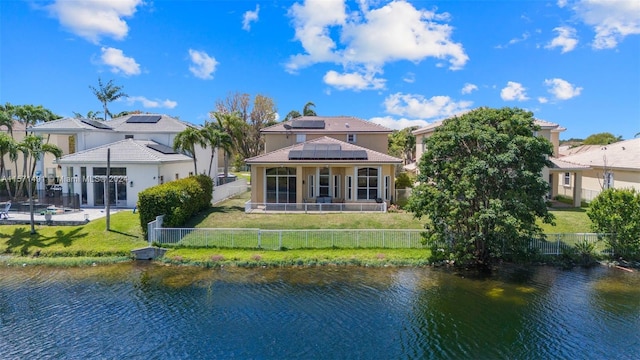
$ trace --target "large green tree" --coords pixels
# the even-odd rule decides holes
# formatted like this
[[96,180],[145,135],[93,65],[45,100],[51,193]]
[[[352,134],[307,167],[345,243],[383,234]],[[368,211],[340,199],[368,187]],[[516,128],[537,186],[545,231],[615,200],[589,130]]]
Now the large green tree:
[[606,234],[605,239],[613,251],[613,255],[617,258],[621,257],[628,260],[634,260],[640,258],[640,193],[633,189],[620,189],[610,188],[599,194],[589,205],[587,214],[592,222],[592,227],[593,231]]
[[426,141],[426,150],[419,162],[419,185],[415,188],[409,200],[408,208],[419,218],[426,217],[426,241],[432,245],[434,257],[450,259],[461,265],[472,265],[487,268],[507,252],[514,256],[525,252],[532,237],[543,236],[542,230],[536,223],[536,219],[542,218],[545,223],[553,223],[553,217],[547,210],[544,198],[550,188],[541,175],[542,168],[549,165],[548,156],[552,156],[553,146],[547,139],[533,135],[537,130],[532,113],[516,108],[479,108],[463,115],[445,120]]
[[284,119],[284,121],[286,121],[303,116],[317,116],[317,114],[314,109],[316,105],[312,102],[308,102],[304,105],[302,113],[296,110],[292,110],[288,113]]
[[89,87],[100,102],[103,107],[104,121],[106,121],[108,116],[113,117],[111,112],[108,109],[108,104],[122,97],[128,97],[128,95],[122,91],[123,87],[114,84],[113,80],[109,80],[105,85],[100,78],[98,78],[98,86],[97,88],[90,85]]
[[206,146],[206,141],[202,133],[199,129],[189,126],[184,130],[177,134],[174,139],[173,146],[174,150],[183,152],[191,155],[194,163],[194,175],[198,175],[197,167],[196,146]]

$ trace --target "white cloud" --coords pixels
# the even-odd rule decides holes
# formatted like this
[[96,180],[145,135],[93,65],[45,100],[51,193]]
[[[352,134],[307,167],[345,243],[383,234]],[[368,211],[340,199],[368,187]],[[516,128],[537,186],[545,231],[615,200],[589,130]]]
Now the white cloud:
[[557,6],[561,8],[565,7],[567,4],[567,0],[558,0],[557,2]]
[[415,81],[415,74],[411,72],[409,72],[404,76],[402,80],[405,82],[410,83],[414,83]]
[[478,87],[474,84],[469,83],[465,83],[461,91],[462,94],[469,94],[474,91],[478,90]]
[[548,99],[545,97],[538,97],[538,102],[542,104],[548,103]]
[[397,93],[388,96],[384,101],[385,111],[390,114],[413,118],[428,119],[449,117],[469,110],[472,104],[470,101],[462,101],[458,102],[454,101],[448,96],[434,96],[428,99],[420,95],[414,94],[407,94]]
[[59,20],[60,24],[67,28],[73,33],[97,44],[102,36],[107,36],[119,40],[123,39],[128,33],[129,28],[123,18],[133,16],[138,6],[144,4],[142,0],[125,0],[111,1],[107,0],[85,1],[75,1],[57,0],[47,7],[50,13]]
[[192,64],[188,67],[192,74],[198,78],[207,80],[209,79],[213,79],[213,75],[212,75],[215,71],[218,63],[213,57],[209,56],[206,52],[189,49],[189,54]]
[[544,47],[551,49],[557,47],[562,48],[561,53],[565,53],[574,50],[578,42],[576,35],[576,31],[574,28],[566,26],[560,26],[553,29],[559,34],[549,43]]
[[136,63],[135,59],[130,57],[125,56],[122,50],[114,48],[108,47],[102,47],[101,50],[102,52],[101,59],[104,64],[110,66],[113,73],[123,73],[128,76],[133,75],[139,75],[141,71],[138,63]]
[[242,29],[248,31],[250,31],[252,21],[253,22],[257,22],[259,18],[259,5],[256,5],[256,7],[255,11],[248,11],[244,13],[243,18],[243,24]]
[[386,116],[388,117],[376,117],[369,119],[369,121],[376,124],[381,125],[394,130],[401,130],[410,127],[416,126],[420,127],[424,127],[430,123],[426,121],[418,119],[409,119],[403,118],[397,119],[392,117]]
[[296,3],[289,10],[295,30],[295,38],[302,45],[304,52],[293,55],[286,64],[286,71],[294,73],[303,68],[319,63],[334,63],[342,66],[345,73],[359,72],[362,78],[374,71],[380,73],[384,65],[389,62],[406,60],[418,63],[427,58],[448,61],[450,69],[455,70],[462,68],[469,59],[461,44],[451,41],[453,28],[444,22],[448,20],[449,15],[416,9],[412,4],[401,0],[394,0],[379,8],[371,9],[368,1],[359,1],[359,10],[348,12],[344,0],[307,0],[302,4]]
[[606,49],[615,48],[627,35],[636,35],[640,34],[640,1],[634,0],[617,1],[607,0],[584,0],[577,3],[573,8],[580,19],[586,24],[593,27],[596,33],[592,46],[596,49]]
[[375,73],[367,73],[363,74],[355,72],[339,74],[337,71],[329,70],[322,79],[327,84],[337,88],[337,89],[342,90],[349,89],[358,91],[361,90],[372,90],[383,89],[385,86],[385,79],[375,78]]
[[502,99],[506,101],[514,101],[512,100],[523,101],[528,100],[528,97],[526,95],[526,89],[520,83],[509,81],[506,87],[502,89],[500,94]]
[[132,105],[137,102],[141,103],[143,107],[148,108],[163,108],[172,109],[177,106],[177,102],[172,100],[167,99],[163,100],[155,99],[157,100],[150,100],[143,96],[132,96],[127,98],[126,100],[129,105]]
[[570,83],[562,79],[558,78],[552,79],[546,79],[543,83],[549,87],[548,92],[554,95],[555,98],[559,100],[567,100],[580,95],[583,88],[581,87],[577,87]]

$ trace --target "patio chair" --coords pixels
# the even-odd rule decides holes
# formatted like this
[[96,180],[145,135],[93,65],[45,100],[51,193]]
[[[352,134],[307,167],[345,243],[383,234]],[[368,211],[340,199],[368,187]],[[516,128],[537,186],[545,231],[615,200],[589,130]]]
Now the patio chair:
[[8,201],[5,205],[4,209],[0,210],[0,219],[4,216],[5,219],[7,219],[9,218],[8,214],[11,206],[11,201]]

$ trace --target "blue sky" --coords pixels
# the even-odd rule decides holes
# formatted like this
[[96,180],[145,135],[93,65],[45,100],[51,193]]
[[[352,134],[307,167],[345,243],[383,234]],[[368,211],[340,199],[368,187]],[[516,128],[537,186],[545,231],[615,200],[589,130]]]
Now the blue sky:
[[537,118],[557,123],[567,128],[560,138],[582,137],[604,131],[630,139],[640,131],[640,0],[481,1],[323,0],[294,1],[175,1],[155,0],[37,1],[3,0],[0,4],[0,103],[43,105],[63,117],[102,109],[88,85],[96,86],[98,77],[122,86],[130,98],[110,104],[109,109],[115,113],[126,110],[165,113],[199,125],[208,119],[216,101],[236,91],[273,97],[281,120],[291,110],[301,111],[305,103],[314,101],[318,115],[351,115],[395,128],[426,124],[477,107],[520,107],[534,112]]

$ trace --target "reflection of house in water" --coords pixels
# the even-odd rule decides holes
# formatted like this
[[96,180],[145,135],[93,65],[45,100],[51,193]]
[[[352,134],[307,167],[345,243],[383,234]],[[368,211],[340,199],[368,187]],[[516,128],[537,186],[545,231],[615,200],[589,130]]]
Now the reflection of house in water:
[[[110,152],[110,170],[111,180],[109,184],[110,205],[133,208],[137,204],[138,192],[158,184],[189,176],[194,172],[193,160],[191,156],[175,152],[172,147],[175,136],[187,128],[196,126],[165,115],[155,114],[135,114],[124,116],[107,121],[100,121],[88,119],[66,118],[40,124],[29,129],[37,134],[50,135],[54,143],[63,149],[65,155],[54,164],[45,159],[41,166],[47,169],[59,167],[60,173],[57,177],[64,193],[79,194],[82,206],[103,206],[105,202],[105,179],[107,171],[107,153]],[[198,169],[207,169],[211,151],[197,146]],[[213,168],[212,176],[216,177],[216,172]]]

